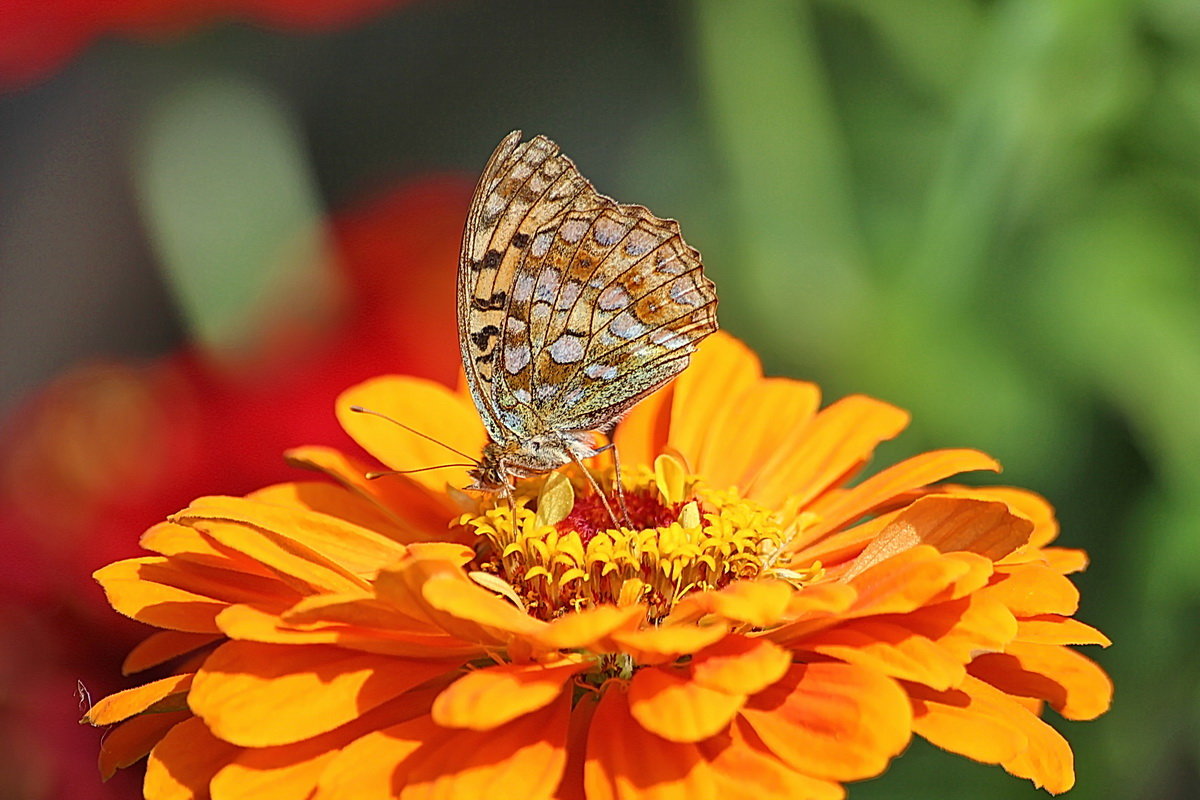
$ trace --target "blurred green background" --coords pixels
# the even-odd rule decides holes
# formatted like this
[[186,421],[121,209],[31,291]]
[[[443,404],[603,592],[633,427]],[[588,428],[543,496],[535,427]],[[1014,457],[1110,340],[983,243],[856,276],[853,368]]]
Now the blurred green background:
[[[106,37],[41,82],[0,95],[0,365],[3,411],[47,378],[87,356],[142,357],[165,353],[188,337],[216,350],[252,336],[257,299],[272,290],[310,297],[321,282],[319,236],[296,243],[295,256],[262,269],[285,232],[396,178],[434,171],[476,175],[499,138],[515,127],[553,137],[603,192],[679,219],[720,290],[722,325],[760,351],[770,372],[819,381],[829,397],[866,392],[912,410],[914,424],[876,463],[934,447],[979,446],[1005,463],[1003,481],[1041,491],[1060,509],[1063,545],[1090,550],[1080,617],[1108,632],[1116,645],[1093,656],[1115,677],[1115,708],[1095,723],[1061,725],[1076,751],[1077,799],[1200,797],[1200,310],[1200,4],[1193,0],[902,0],[591,2],[426,0],[393,6],[335,30],[300,34],[225,22],[154,42]],[[917,743],[882,778],[850,787],[851,799],[1043,797],[1023,781]]]

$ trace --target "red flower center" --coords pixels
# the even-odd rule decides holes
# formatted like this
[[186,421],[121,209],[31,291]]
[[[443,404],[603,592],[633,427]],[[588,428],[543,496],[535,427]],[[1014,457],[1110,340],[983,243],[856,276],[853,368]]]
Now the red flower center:
[[[685,503],[664,504],[658,492],[651,487],[625,491],[625,501],[631,529],[642,530],[667,526],[678,520],[679,512]],[[576,498],[572,512],[555,526],[560,533],[577,532],[583,545],[587,545],[597,534],[613,528],[612,519],[600,498],[595,493]],[[610,506],[621,516],[619,500],[614,494],[609,497]]]

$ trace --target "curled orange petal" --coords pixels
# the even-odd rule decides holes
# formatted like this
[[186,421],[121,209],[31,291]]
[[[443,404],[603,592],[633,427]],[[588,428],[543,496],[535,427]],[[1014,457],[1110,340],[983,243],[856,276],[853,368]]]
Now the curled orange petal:
[[173,696],[179,697],[178,704],[181,708],[187,708],[182,699],[193,683],[193,674],[185,674],[172,676],[110,695],[93,705],[84,716],[83,721],[96,726],[110,725],[149,710]]
[[1111,703],[1113,688],[1111,680],[1092,660],[1064,646],[1015,642],[1006,647],[1006,652],[983,655],[971,663],[970,670],[973,675],[1011,695],[1043,699],[1068,720],[1090,720],[1107,711]]

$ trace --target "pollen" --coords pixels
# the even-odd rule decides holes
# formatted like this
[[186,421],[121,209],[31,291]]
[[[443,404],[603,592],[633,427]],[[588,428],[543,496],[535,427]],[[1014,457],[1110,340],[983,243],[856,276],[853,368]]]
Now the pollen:
[[[603,501],[593,493],[574,498],[565,514],[561,508],[564,480],[549,480],[538,505],[556,505],[556,513],[502,501],[478,515],[467,515],[459,520],[481,538],[477,568],[513,588],[503,595],[518,601],[531,615],[549,620],[570,611],[606,604],[645,603],[651,622],[664,618],[678,601],[691,592],[719,589],[734,581],[770,577],[801,584],[817,576],[820,566],[802,573],[777,566],[800,530],[813,522],[804,515],[786,526],[778,514],[749,501],[733,490],[711,491],[693,479],[685,479],[678,461],[656,464],[656,470],[627,478],[623,501],[612,491],[606,507],[618,509],[624,523],[615,527]],[[600,475],[602,484],[612,486],[612,475]]]

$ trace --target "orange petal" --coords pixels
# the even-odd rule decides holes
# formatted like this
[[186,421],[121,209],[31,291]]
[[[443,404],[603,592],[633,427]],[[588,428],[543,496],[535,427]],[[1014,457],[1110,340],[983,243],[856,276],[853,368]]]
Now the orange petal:
[[791,653],[763,638],[754,638],[738,635],[729,635],[720,641],[698,652],[691,662],[692,678],[697,684],[731,694],[754,694],[781,679],[791,664]]
[[1014,642],[1001,654],[987,654],[976,659],[969,667],[971,674],[1009,694],[1044,699],[1068,720],[1090,720],[1104,713],[1111,705],[1113,686],[1111,680],[1097,664],[1079,653],[1062,646]]
[[[447,463],[462,463],[467,459],[478,458],[487,439],[477,411],[453,391],[435,382],[411,377],[383,376],[366,381],[343,392],[335,402],[338,421],[363,449],[393,470],[409,470]],[[465,468],[451,468],[411,474],[405,477],[432,490],[440,491],[447,485],[466,486],[470,481]],[[350,411],[354,405],[387,416],[437,441],[440,445],[392,422],[374,415]]]
[[120,613],[153,626],[194,633],[220,634],[215,622],[216,614],[228,604],[155,581],[154,577],[169,576],[173,571],[167,566],[170,560],[159,557],[144,557],[116,562],[96,571],[93,576],[101,585],[111,606]]
[[279,483],[256,491],[246,496],[249,501],[292,507],[337,518],[360,528],[380,534],[388,540],[398,542],[405,541],[411,533],[411,528],[400,523],[383,508],[360,494],[341,486],[323,481],[306,481]]
[[1049,567],[1034,563],[999,568],[992,583],[980,592],[1005,604],[1018,618],[1046,614],[1073,615],[1078,608],[1079,592],[1068,579]]
[[322,774],[314,800],[436,800],[440,798],[473,798],[501,796],[533,800],[550,800],[561,778],[566,760],[565,750],[570,709],[570,693],[563,693],[557,702],[490,732],[469,731],[439,727],[426,716],[366,735],[345,748]]
[[162,701],[173,696],[177,697],[177,703],[183,704],[183,698],[192,684],[193,674],[185,674],[172,676],[110,695],[93,705],[82,720],[95,726],[110,725],[146,711]]
[[816,529],[822,533],[840,528],[864,514],[908,491],[917,489],[959,473],[982,470],[1000,471],[999,463],[980,451],[968,449],[949,449],[929,452],[910,458],[881,471],[853,488],[821,497],[807,509],[818,515],[820,522]]
[[795,551],[789,560],[791,566],[803,569],[819,560],[830,578],[840,578],[847,570],[852,559],[856,558],[900,512],[896,511],[885,513],[847,529],[828,534],[814,536],[807,530],[799,530],[793,545]]
[[1048,566],[1055,571],[1063,575],[1084,571],[1090,562],[1087,554],[1084,550],[1051,547],[1040,550],[1039,554],[1045,559]]
[[468,672],[440,693],[432,706],[432,718],[437,724],[451,728],[463,728],[482,731],[494,729],[519,717],[545,707],[561,694],[564,687],[576,673],[587,667],[587,663],[572,661],[553,665],[529,664],[501,664]]
[[[844,480],[865,462],[879,443],[895,436],[908,425],[908,412],[871,398],[857,395],[841,399],[820,412],[806,427],[803,436],[790,452],[782,452],[765,464],[748,494],[749,498],[770,507],[779,507],[789,498],[804,505],[838,482]],[[714,392],[716,398],[723,398],[722,389]]]
[[630,654],[640,663],[659,663],[673,660],[680,656],[694,653],[722,639],[727,634],[728,628],[724,623],[702,626],[673,624],[633,631],[616,631],[610,638],[620,647],[622,652]]
[[1044,614],[1019,620],[1016,639],[1021,642],[1054,645],[1079,645],[1096,644],[1106,647],[1111,645],[1111,640],[1100,631],[1073,618],[1052,614]]
[[584,767],[584,786],[588,800],[693,800],[697,798],[729,800],[763,800],[767,798],[791,798],[795,800],[840,800],[845,792],[839,784],[816,779],[798,772],[776,758],[744,721],[738,720],[723,733],[699,742],[674,743],[642,729],[631,717],[623,692],[610,690],[604,693],[592,722]]
[[644,607],[635,605],[626,607],[600,606],[568,613],[550,622],[547,628],[536,636],[537,643],[549,649],[583,649],[592,648],[615,631],[635,628],[645,615]]
[[367,712],[356,720],[327,733],[291,745],[245,749],[214,776],[210,786],[212,796],[221,800],[258,800],[263,797],[272,800],[309,800],[326,768],[345,746],[368,733],[425,715],[436,692],[424,687],[404,694]]
[[584,767],[585,794],[588,800],[687,800],[694,797],[713,797],[712,774],[696,744],[672,742],[647,731],[632,717],[625,691],[611,686],[601,697],[592,720]]
[[903,624],[914,631],[931,639],[962,664],[985,652],[997,652],[1003,650],[1017,635],[1017,621],[1005,606],[991,598],[977,594],[921,608],[902,616]]
[[481,645],[456,639],[427,621],[405,614],[388,603],[374,599],[329,596],[306,598],[282,614],[285,624],[303,626],[326,631],[333,635],[333,642],[373,652],[429,658],[459,658],[465,661],[485,653]]
[[297,744],[279,747],[246,749],[216,773],[210,782],[211,796],[226,800],[257,800],[264,797],[273,800],[309,800],[320,776],[339,751],[338,747],[325,743],[325,737],[316,737]]
[[328,476],[373,505],[405,533],[398,541],[409,543],[444,536],[446,532],[446,523],[459,511],[444,492],[444,485],[432,490],[404,475],[396,475],[374,480],[366,479],[366,474],[375,470],[375,466],[345,455],[331,448],[313,446],[292,449],[285,454],[288,463],[297,467],[316,471]]
[[225,546],[250,556],[282,576],[301,582],[296,588],[305,594],[320,591],[344,591],[365,586],[364,578],[373,578],[381,568],[401,558],[406,552],[404,546],[380,534],[325,514],[276,506],[236,497],[205,497],[193,502],[189,508],[170,517],[173,521],[194,527],[212,536]]
[[671,384],[639,402],[617,426],[613,439],[624,467],[650,466],[666,446],[670,423],[670,416],[675,384]]
[[897,554],[920,544],[931,545],[941,552],[974,552],[995,562],[1025,543],[1032,528],[1032,523],[1011,513],[1005,504],[931,496],[916,501],[895,517],[863,551],[851,567],[846,577],[851,577]]
[[970,561],[939,553],[929,545],[918,545],[871,567],[854,577],[850,582],[859,594],[851,613],[855,616],[910,612],[933,601],[951,590],[957,581],[970,573],[973,565]]
[[219,640],[221,636],[166,630],[152,634],[135,646],[126,657],[122,665],[122,674],[129,675],[164,663],[179,656],[193,651]]
[[422,587],[422,595],[430,606],[463,622],[472,623],[500,639],[504,633],[530,637],[534,637],[543,633],[549,625],[530,616],[507,601],[472,582],[460,580],[458,576],[440,575],[429,579]]
[[840,583],[826,582],[807,586],[795,593],[789,603],[786,615],[792,621],[763,632],[762,636],[775,642],[787,645],[797,639],[836,623],[843,613],[850,609],[857,599],[857,591],[851,586]]
[[280,645],[235,641],[224,644],[210,656],[196,676],[188,701],[192,708],[222,740],[248,747],[263,747],[290,743],[325,733],[425,681],[454,669],[454,663],[404,660],[319,645]]
[[598,693],[590,692],[582,695],[573,705],[568,728],[567,747],[567,759],[559,785],[553,796],[553,800],[588,800],[584,792],[584,768],[588,735],[597,704]]
[[818,583],[804,587],[790,597],[786,613],[789,618],[802,619],[841,613],[851,608],[857,598],[857,593],[852,586],[840,583]]
[[712,421],[732,397],[736,397],[755,383],[762,375],[758,357],[744,344],[730,336],[713,336],[701,345],[690,366],[675,382],[672,400],[668,446],[678,451],[693,468],[697,468]]
[[155,524],[140,537],[139,545],[147,550],[189,562],[232,571],[243,572],[260,577],[273,577],[273,573],[249,557],[221,546],[199,531],[170,521]]
[[238,754],[238,748],[213,736],[201,720],[194,717],[175,725],[153,749],[149,755],[143,789],[145,800],[205,800],[209,797],[208,786],[213,775]]
[[751,698],[741,713],[765,744],[780,758],[804,774],[826,780],[854,780],[877,775],[906,745],[910,736],[912,713],[907,696],[894,681],[874,671],[849,664],[829,663],[794,664],[783,680]]
[[925,686],[914,684],[907,686],[914,712],[913,731],[941,748],[986,763],[997,764],[1014,758],[1028,747],[1028,740],[1021,726],[1009,720],[1002,707],[988,703],[986,699],[960,690],[936,691]]
[[709,761],[718,796],[724,800],[762,800],[766,798],[789,798],[793,800],[839,800],[845,796],[845,790],[839,783],[821,780],[797,772],[774,756],[744,719],[738,719],[730,728],[727,736],[720,736],[698,743],[699,748]]
[[[284,619],[277,613],[272,613],[247,605],[232,605],[220,613],[217,619],[219,626],[233,639],[282,644],[328,644],[377,654],[424,659],[452,659],[460,661],[484,654],[484,649],[478,645],[462,642],[439,631],[431,633],[412,633],[401,628],[396,630],[361,628],[349,625],[319,625],[293,627],[290,614]],[[343,601],[343,606],[362,605],[365,601],[358,599],[353,603]]]
[[796,590],[784,581],[770,580],[739,580],[720,590],[700,592],[688,595],[675,606],[667,621],[672,622],[692,621],[708,614],[714,614],[732,622],[747,623],[755,627],[767,627],[777,623],[785,616]]
[[948,689],[960,682],[965,673],[964,662],[925,637],[917,634],[904,624],[904,616],[850,621],[808,636],[796,644],[797,648],[839,659],[849,663],[871,668],[891,677],[923,684],[938,689]]
[[456,546],[413,545],[409,557],[382,571],[374,584],[378,596],[408,615],[424,620],[464,642],[504,646],[513,635],[535,636],[546,630],[547,624],[535,619],[471,581],[459,565],[475,555],[469,549]]
[[959,688],[993,706],[1004,719],[1019,727],[1029,743],[1027,747],[1015,756],[1001,761],[1001,765],[1011,774],[1032,780],[1035,786],[1042,787],[1054,795],[1069,790],[1074,784],[1073,754],[1068,743],[1060,734],[1021,704],[983,681],[968,677]]
[[1030,537],[1030,546],[1042,547],[1057,538],[1059,527],[1053,508],[1043,497],[1026,489],[1000,486],[978,487],[956,486],[939,486],[934,489],[939,494],[944,494],[988,501],[997,501],[1005,503],[1017,514],[1030,520],[1034,527]]
[[177,724],[192,717],[190,711],[183,711],[147,714],[131,718],[105,733],[100,743],[99,767],[102,779],[106,781],[114,775],[117,769],[128,767],[147,755],[156,744]]
[[745,694],[732,694],[709,688],[696,682],[685,672],[679,669],[662,667],[647,667],[636,672],[629,686],[628,699],[631,714],[645,729],[671,741],[682,742],[694,742],[714,735],[726,727],[745,701]]
[[[731,394],[736,388],[721,391],[723,402],[714,409],[714,415],[704,420],[707,430],[702,450],[695,463],[696,472],[704,477],[708,485],[718,488],[750,485],[762,465],[781,450],[787,451],[796,446],[794,441],[814,415],[820,403],[820,390],[815,385],[783,378],[758,379],[743,388],[740,394]],[[745,409],[754,409],[754,415],[746,415]]]

